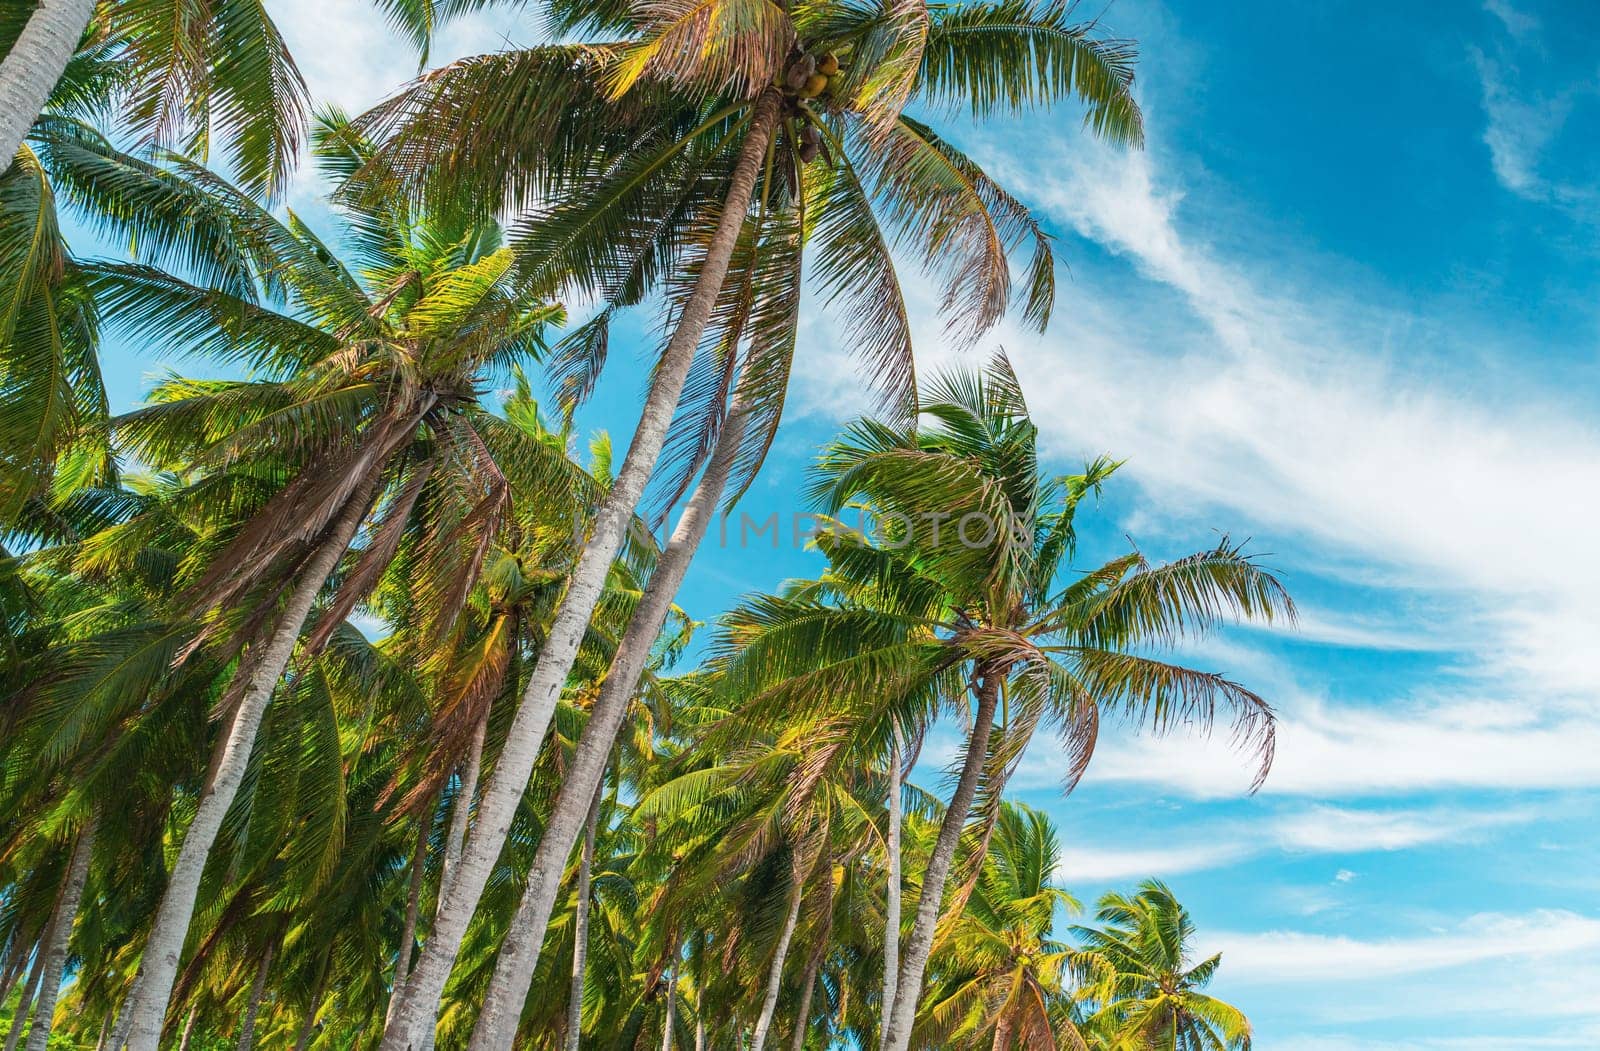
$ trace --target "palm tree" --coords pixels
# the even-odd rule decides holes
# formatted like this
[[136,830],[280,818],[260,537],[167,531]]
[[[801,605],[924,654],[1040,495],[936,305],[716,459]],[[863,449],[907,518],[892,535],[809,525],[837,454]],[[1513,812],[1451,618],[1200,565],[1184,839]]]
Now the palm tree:
[[[125,0],[101,5],[92,0],[40,0],[28,14],[26,4],[10,5],[0,20],[0,165],[12,166],[24,139],[68,72],[81,43],[115,61],[119,87],[117,109],[140,140],[177,147],[203,157],[214,138],[224,146],[227,166],[250,193],[274,195],[282,191],[302,143],[308,109],[305,85],[261,0],[223,0],[198,6],[171,0]],[[101,17],[98,25],[90,25],[98,9]]]
[[[1010,366],[1000,355],[984,374],[954,373],[933,384],[922,407],[928,426],[903,428],[862,420],[823,453],[813,491],[830,515],[864,507],[872,517],[871,536],[839,521],[817,541],[832,567],[821,581],[743,606],[730,615],[718,651],[727,689],[750,705],[777,713],[801,704],[855,707],[862,725],[925,724],[939,707],[954,707],[971,728],[934,850],[922,875],[922,892],[884,1028],[883,1048],[905,1051],[962,829],[979,803],[971,857],[980,858],[1007,778],[1041,721],[1057,726],[1068,748],[1070,788],[1088,764],[1103,713],[1163,732],[1178,726],[1209,727],[1219,708],[1232,712],[1237,738],[1257,752],[1263,777],[1271,758],[1273,715],[1263,699],[1228,678],[1159,659],[1149,653],[1235,618],[1292,616],[1292,604],[1276,580],[1230,542],[1165,565],[1151,565],[1136,551],[1062,581],[1076,546],[1075,512],[1115,468],[1102,460],[1077,476],[1049,480],[1039,473],[1034,426]],[[958,914],[970,881],[950,906]]]
[[[607,305],[567,343],[557,369],[580,393],[593,384],[613,311],[641,301],[659,270],[676,262],[685,274],[669,299],[671,327],[629,455],[590,541],[593,565],[580,566],[513,733],[520,757],[503,765],[485,794],[486,832],[499,829],[525,778],[571,658],[567,642],[587,614],[600,566],[614,549],[614,525],[636,503],[663,447],[674,401],[687,389],[669,456],[668,506],[687,491],[703,468],[613,672],[616,695],[602,697],[570,786],[550,824],[551,845],[530,877],[527,914],[506,953],[505,1003],[527,986],[560,878],[642,659],[726,484],[742,492],[773,439],[789,374],[804,242],[815,237],[824,293],[844,304],[848,336],[902,417],[914,403],[908,328],[888,246],[897,237],[920,253],[946,286],[945,305],[961,334],[978,333],[996,321],[1015,294],[1030,320],[1045,321],[1053,294],[1053,261],[1046,236],[1029,212],[930,127],[901,113],[908,99],[967,104],[980,113],[1047,103],[1074,93],[1084,100],[1095,131],[1128,142],[1139,138],[1138,111],[1130,96],[1131,50],[1097,40],[1063,8],[1009,4],[893,13],[828,4],[788,11],[764,0],[725,0],[710,5],[632,12],[559,4],[552,14],[565,27],[623,36],[604,44],[551,46],[471,60],[432,74],[367,119],[392,134],[368,176],[484,202],[544,195],[557,200],[521,243],[523,268],[552,282],[577,280]],[[464,858],[459,913],[434,937],[412,981],[417,1005],[397,1020],[389,1051],[418,1042],[501,839],[493,834]],[[1036,247],[1023,288],[1013,289],[1006,255],[1023,240]],[[686,388],[695,350],[710,333],[709,368]],[[501,1046],[510,1038],[502,1027],[478,1046]]]
[[1051,1008],[1071,998],[1066,988],[1070,948],[1051,936],[1058,911],[1078,912],[1078,902],[1050,881],[1061,855],[1057,832],[1044,813],[1018,804],[1004,803],[1001,808],[976,887],[931,965],[930,996],[917,1025],[915,1040],[919,1046],[980,1047],[986,1044],[995,1051],[1023,1048],[1069,1046],[1082,1049],[1084,1040],[1069,1023],[1058,1032]]
[[1245,1015],[1235,1007],[1202,992],[1220,967],[1221,953],[1194,963],[1190,948],[1195,931],[1192,918],[1165,884],[1155,879],[1143,881],[1134,895],[1108,893],[1099,900],[1097,916],[1101,927],[1073,927],[1082,947],[1071,954],[1071,966],[1081,984],[1080,994],[1090,1007],[1086,1027],[1103,1036],[1107,1047],[1119,1051],[1200,1051],[1207,1048],[1246,1051],[1251,1047],[1251,1027]]
[[[153,404],[117,422],[118,434],[149,463],[203,463],[214,471],[194,487],[197,507],[227,472],[273,451],[282,481],[224,546],[210,553],[186,594],[191,610],[218,610],[198,639],[260,632],[241,660],[230,697],[232,716],[152,929],[124,1017],[128,1047],[152,1051],[160,1034],[206,858],[245,773],[258,726],[318,596],[375,503],[384,506],[369,543],[309,643],[316,650],[379,577],[429,480],[456,493],[458,529],[444,534],[468,558],[440,557],[435,570],[457,578],[434,592],[448,598],[437,622],[452,622],[508,499],[503,477],[493,469],[471,416],[482,376],[531,355],[558,310],[523,297],[492,226],[427,219],[393,202],[352,212],[346,229],[360,276],[354,275],[295,217],[281,223],[211,172],[174,157],[174,174],[204,187],[229,212],[245,269],[266,296],[285,299],[292,311],[278,312],[230,289],[194,285],[143,264],[106,264],[91,279],[98,303],[128,331],[155,335],[178,347],[226,356],[254,368],[260,378],[214,382],[170,381],[157,389]],[[330,112],[319,123],[318,150],[332,174],[343,175],[365,159],[364,147],[341,116]]]

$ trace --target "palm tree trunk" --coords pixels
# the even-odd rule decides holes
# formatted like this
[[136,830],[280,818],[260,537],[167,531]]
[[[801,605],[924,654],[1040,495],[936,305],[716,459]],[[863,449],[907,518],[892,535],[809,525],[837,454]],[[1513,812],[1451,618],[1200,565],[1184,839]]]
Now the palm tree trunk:
[[997,1023],[991,1051],[1008,1051],[1011,1045],[1012,1021],[1010,1014],[1006,1013],[1001,1016]]
[[178,1051],[189,1051],[196,1017],[196,1008],[192,1006],[187,1014],[181,1035]]
[[298,579],[259,660],[251,663],[250,678],[236,707],[215,768],[206,785],[169,878],[124,1012],[128,1020],[126,1044],[129,1051],[158,1051],[172,989],[207,858],[226,814],[241,784],[262,716],[289,661],[316,596],[355,536],[376,487],[374,468],[370,478],[358,486]]
[[598,790],[593,798],[586,825],[577,881],[574,921],[574,953],[567,1014],[567,1029],[564,1042],[564,1051],[580,1051],[582,1012],[587,956],[592,869],[596,845],[598,816],[602,793]]
[[236,1051],[250,1051],[253,1046],[258,1015],[265,991],[266,982],[274,953],[274,946],[269,946],[259,965],[249,995],[249,999]]
[[18,1003],[4,1047],[4,1051],[15,1051],[19,1045],[22,1033],[39,990],[43,959],[49,948],[47,942],[39,948],[39,957],[29,972],[29,977]]
[[567,862],[592,797],[602,783],[615,740],[630,705],[638,681],[695,552],[705,534],[737,457],[746,421],[738,393],[704,473],[684,509],[627,626],[575,750],[575,754],[534,857],[519,910],[505,936],[469,1051],[505,1051],[509,1049],[514,1021],[527,994]]
[[27,1051],[45,1051],[53,1025],[53,1016],[67,958],[71,933],[87,877],[95,830],[94,820],[91,816],[76,839],[62,891],[47,940],[48,953],[41,961],[43,971],[34,1013],[34,1021],[26,1046]]
[[[694,353],[724,281],[779,112],[780,95],[772,88],[761,95],[734,169],[726,200],[693,290],[655,372],[640,422],[622,469],[595,520],[590,541],[571,578],[486,791],[451,894],[406,991],[404,1005],[386,1032],[379,1051],[405,1051],[433,1026],[440,997],[465,932],[524,791],[559,696],[625,530],[659,454]],[[474,1050],[509,1047],[565,864],[579,833],[637,678],[693,552],[690,545],[674,577],[669,575],[665,551],[614,658],[605,686],[626,678],[618,711],[602,712],[607,695],[604,688],[581,738],[577,756],[540,843],[518,916],[501,948],[494,979],[469,1046]],[[650,622],[659,608],[659,619],[642,640],[633,627]],[[694,541],[704,536],[709,509]],[[678,532],[691,514],[686,507]]]
[[889,765],[888,826],[886,837],[887,866],[885,907],[883,1011],[890,1011],[894,1003],[899,964],[899,948],[902,902],[902,859],[901,855],[902,817],[902,787],[903,739],[899,726],[892,728],[892,739]]
[[672,1051],[675,1025],[676,985],[676,965],[668,968],[666,976],[666,1011],[661,1051]]
[[933,851],[924,874],[922,890],[913,927],[896,984],[896,996],[882,1037],[882,1051],[908,1051],[913,1023],[938,918],[944,888],[985,765],[1002,676],[991,669],[979,672],[976,712],[958,784],[946,810]]
[[787,955],[798,921],[803,895],[803,884],[797,872],[792,879],[787,914],[776,945],[768,976],[763,1004],[755,1026],[752,1041],[752,1051],[764,1051],[765,1044],[776,1010],[781,991],[783,971]]
[[408,976],[415,943],[420,901],[424,881],[428,831],[428,821],[423,819],[419,821],[419,829],[412,857],[409,889],[402,935],[397,953],[391,992],[386,1018],[392,1017],[399,996]]
[[468,833],[472,807],[477,790],[489,715],[487,704],[474,729],[468,752],[460,770],[460,780],[445,844],[436,913],[443,907],[450,894],[450,890]]
[[695,1038],[694,1051],[706,1051],[706,1031],[704,1019],[697,1014],[695,1029]]
[[826,957],[833,917],[830,903],[817,944],[808,958],[789,1051],[803,1051],[809,1030],[810,1012],[815,988],[822,965]]
[[32,124],[41,112],[70,60],[96,7],[96,0],[41,0],[13,45],[0,62],[0,175],[8,170],[19,147]]

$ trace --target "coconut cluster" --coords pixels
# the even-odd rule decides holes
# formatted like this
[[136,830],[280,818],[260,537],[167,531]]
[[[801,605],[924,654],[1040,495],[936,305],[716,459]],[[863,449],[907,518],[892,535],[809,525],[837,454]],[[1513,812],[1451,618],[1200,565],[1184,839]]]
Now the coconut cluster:
[[[831,80],[841,72],[841,65],[837,56],[829,51],[820,55],[800,54],[788,65],[783,78],[783,88],[796,102],[797,110],[807,110],[801,103],[822,96],[829,88]],[[799,158],[802,163],[809,163],[822,153],[822,135],[813,118],[806,121],[800,133]]]

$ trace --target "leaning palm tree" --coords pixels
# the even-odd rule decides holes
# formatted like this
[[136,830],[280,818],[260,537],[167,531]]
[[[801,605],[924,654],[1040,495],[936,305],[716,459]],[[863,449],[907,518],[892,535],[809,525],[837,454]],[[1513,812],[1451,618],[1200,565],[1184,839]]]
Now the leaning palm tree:
[[[206,513],[208,495],[232,473],[257,471],[270,493],[223,545],[200,551],[185,596],[187,608],[206,617],[195,645],[223,639],[243,654],[224,709],[232,713],[207,785],[178,855],[117,1034],[137,1051],[153,1051],[160,1036],[206,858],[245,773],[258,727],[320,593],[374,506],[381,508],[372,536],[308,643],[316,650],[380,576],[426,486],[442,486],[456,495],[455,527],[439,530],[449,549],[467,553],[421,563],[454,582],[438,584],[440,625],[453,621],[487,550],[487,541],[457,542],[492,535],[509,499],[504,479],[494,468],[472,416],[485,378],[539,350],[542,330],[560,311],[521,294],[495,228],[466,220],[431,219],[393,202],[354,211],[345,227],[353,272],[292,215],[282,223],[212,172],[180,158],[171,159],[172,178],[198,183],[227,210],[251,285],[243,293],[190,283],[146,265],[104,264],[91,280],[102,310],[130,332],[151,334],[175,348],[217,355],[254,371],[246,381],[172,381],[159,387],[150,406],[117,421],[118,438],[149,464],[201,464],[206,471],[187,500],[192,513]],[[363,163],[366,149],[342,117],[328,113],[318,129],[318,152],[336,177]]]
[[1221,953],[1195,963],[1190,952],[1195,929],[1191,916],[1163,882],[1146,879],[1133,896],[1112,892],[1099,899],[1097,918],[1102,926],[1072,928],[1082,947],[1071,954],[1071,967],[1080,983],[1080,995],[1090,1009],[1085,1027],[1098,1034],[1114,1051],[1148,1051],[1216,1049],[1247,1051],[1251,1046],[1251,1026],[1242,1011],[1203,992],[1220,967]]
[[[367,175],[375,183],[482,202],[556,200],[520,243],[522,268],[554,286],[576,280],[605,306],[563,349],[559,373],[579,394],[590,387],[604,357],[608,322],[616,310],[641,302],[667,268],[683,275],[668,295],[670,334],[654,369],[641,421],[513,729],[515,745],[485,796],[486,838],[468,848],[452,916],[428,946],[385,1046],[391,1051],[420,1043],[540,740],[607,561],[665,446],[668,452],[667,506],[694,488],[610,677],[616,692],[601,699],[572,781],[546,833],[551,846],[530,877],[526,917],[506,952],[505,1005],[527,986],[567,853],[579,830],[638,670],[725,486],[742,492],[773,439],[790,373],[803,255],[809,241],[822,290],[845,307],[847,338],[902,419],[914,403],[908,325],[888,247],[898,240],[943,278],[946,310],[964,336],[983,331],[1017,298],[1029,319],[1043,323],[1052,300],[1054,272],[1047,237],[1029,212],[931,127],[902,113],[909,100],[968,107],[981,114],[1080,97],[1096,132],[1125,142],[1139,139],[1139,115],[1130,93],[1132,49],[1097,39],[1063,7],[1004,4],[888,10],[824,4],[787,9],[763,0],[725,0],[701,5],[556,5],[552,15],[561,28],[601,35],[600,43],[555,45],[470,60],[429,75],[368,119],[392,135]],[[1036,248],[1022,287],[1013,288],[1007,255],[1026,240]],[[479,1047],[501,1047],[510,1040],[507,1019],[492,1019]],[[675,404],[686,390],[672,445],[666,443]],[[692,380],[697,346],[708,365]]]
[[919,1046],[990,1048],[994,1051],[1064,1046],[1082,1049],[1085,1043],[1070,1022],[1060,1028],[1052,1016],[1052,1006],[1071,998],[1067,990],[1069,947],[1051,936],[1058,911],[1078,911],[1078,902],[1050,881],[1061,855],[1057,832],[1045,814],[1019,804],[1004,803],[974,892],[933,962],[929,1000],[919,1016],[915,1039]]
[[[937,840],[922,876],[921,893],[891,1005],[884,1005],[883,1048],[906,1051],[948,881],[968,818],[977,814],[968,857],[979,861],[1007,779],[1040,723],[1055,725],[1067,746],[1069,788],[1090,761],[1102,717],[1119,717],[1161,732],[1184,726],[1208,729],[1220,709],[1232,714],[1236,737],[1259,756],[1261,778],[1270,764],[1274,723],[1263,699],[1227,677],[1168,662],[1154,652],[1235,619],[1292,616],[1293,607],[1278,581],[1230,541],[1166,565],[1151,565],[1137,550],[1097,567],[1071,571],[1077,510],[1115,468],[1103,460],[1077,476],[1052,479],[1042,474],[1036,452],[1037,433],[1009,363],[999,355],[985,373],[954,373],[932,384],[922,406],[927,426],[895,427],[869,420],[854,424],[820,459],[813,491],[834,523],[817,541],[832,567],[822,580],[745,605],[730,615],[717,649],[725,688],[745,706],[777,712],[805,704],[855,708],[863,725],[925,725],[940,708],[953,709],[970,728]],[[869,515],[864,531],[836,517],[853,508]],[[979,866],[969,861],[970,874],[949,910],[956,915]]]

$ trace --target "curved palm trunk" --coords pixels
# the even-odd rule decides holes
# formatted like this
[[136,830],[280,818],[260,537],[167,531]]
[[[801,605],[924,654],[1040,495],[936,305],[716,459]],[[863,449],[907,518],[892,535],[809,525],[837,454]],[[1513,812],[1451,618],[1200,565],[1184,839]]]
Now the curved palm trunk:
[[580,1051],[582,1014],[588,940],[591,885],[601,793],[597,791],[592,801],[586,825],[577,881],[574,922],[574,948],[564,1044],[565,1051]]
[[8,170],[18,149],[31,126],[41,112],[70,60],[95,10],[97,0],[41,0],[14,44],[0,62],[0,175]]
[[893,729],[889,766],[888,825],[886,837],[887,866],[885,908],[883,1011],[890,1011],[894,1003],[899,964],[899,949],[902,901],[902,859],[901,855],[902,817],[903,737],[896,725]]
[[933,851],[924,874],[922,890],[913,927],[896,984],[896,996],[883,1033],[882,1051],[908,1051],[915,1014],[931,949],[943,892],[987,757],[1000,686],[1000,675],[985,671],[979,681],[973,726],[957,786],[946,810]]
[[453,807],[445,846],[436,913],[442,908],[449,897],[450,889],[468,833],[473,802],[477,791],[490,708],[486,706],[474,729],[468,752],[461,767],[458,791]]
[[[759,100],[733,172],[726,200],[694,287],[656,369],[639,424],[621,470],[595,520],[591,538],[572,575],[480,805],[475,828],[427,946],[407,986],[402,1006],[386,1031],[379,1051],[401,1051],[421,1045],[425,1033],[434,1027],[440,998],[465,932],[505,838],[539,752],[556,703],[629,522],[659,455],[691,362],[719,294],[750,205],[766,147],[779,116],[780,95],[770,88]],[[489,995],[474,1034],[472,1048],[509,1047],[559,880],[608,757],[622,711],[612,721],[602,718],[603,694],[580,741],[579,754],[540,843],[523,902],[543,917],[535,924],[523,920],[523,935],[514,926],[501,948],[494,984],[518,986],[516,997]],[[648,619],[648,588],[606,680],[628,679],[623,710],[639,671],[618,675],[628,641],[635,640],[633,625]],[[630,658],[642,666],[659,625]],[[658,597],[663,623],[676,585]],[[605,742],[586,756],[583,746],[593,737]],[[665,552],[650,585],[663,577]],[[574,800],[562,811],[570,787]]]
[[809,1031],[811,1008],[814,992],[822,965],[826,957],[833,921],[832,905],[830,900],[818,942],[808,959],[801,991],[801,998],[796,1012],[794,1028],[789,1051],[803,1051]]
[[24,987],[11,1023],[11,1027],[4,1046],[4,1051],[16,1051],[19,1045],[23,1030],[38,994],[42,967],[42,958],[48,951],[48,944],[43,944],[39,951],[41,957],[30,970],[27,983]]
[[42,962],[42,977],[34,1012],[34,1021],[26,1046],[27,1051],[45,1051],[53,1025],[53,1016],[67,957],[72,929],[86,881],[95,831],[92,817],[79,834],[73,849],[64,885],[47,940],[48,951]]
[[181,847],[156,916],[124,1014],[127,1019],[126,1047],[132,1051],[157,1051],[176,974],[207,858],[226,814],[242,782],[259,725],[278,682],[286,669],[316,596],[357,533],[376,485],[371,480],[359,485],[300,576],[259,660],[252,663],[249,681],[237,705],[214,770],[208,781]]
[[1012,1043],[1012,1019],[1009,1013],[1005,1013],[998,1021],[993,1039],[991,1051],[1008,1051]]
[[663,550],[619,645],[575,750],[575,754],[534,857],[521,904],[507,932],[472,1040],[468,1051],[499,1051],[510,1048],[516,1019],[529,988],[569,855],[582,825],[588,802],[600,787],[614,743],[651,650],[670,612],[672,601],[705,534],[735,462],[744,429],[743,413],[737,403],[729,414],[706,469]]
[[788,951],[797,925],[803,897],[803,885],[797,873],[791,887],[787,914],[776,945],[768,976],[763,1004],[754,1029],[752,1040],[752,1051],[763,1051],[776,1010],[781,990],[783,972]]
[[266,983],[274,953],[273,947],[269,946],[258,967],[249,995],[249,1000],[236,1051],[251,1051],[254,1043],[256,1026],[260,1007],[264,996]]
[[182,1030],[178,1051],[189,1051],[193,1034],[196,1017],[196,1008],[192,1006],[187,1014],[185,1023]]
[[662,1051],[672,1051],[675,1031],[676,979],[676,965],[668,969],[666,980],[666,1011],[662,1044]]
[[412,858],[409,890],[401,940],[398,948],[391,993],[386,1018],[392,1017],[400,992],[407,980],[416,939],[416,933],[421,895],[424,881],[428,831],[428,821],[419,819],[419,830]]

